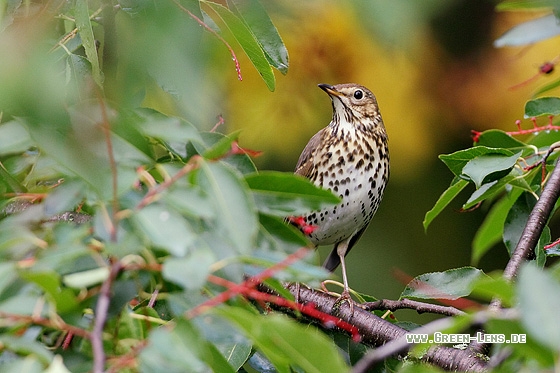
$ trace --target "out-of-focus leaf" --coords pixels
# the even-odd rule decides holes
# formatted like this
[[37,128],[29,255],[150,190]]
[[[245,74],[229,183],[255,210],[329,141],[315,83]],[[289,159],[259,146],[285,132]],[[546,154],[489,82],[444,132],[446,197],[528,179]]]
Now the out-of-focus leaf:
[[549,226],[545,226],[537,244],[535,248],[535,263],[539,268],[544,268],[546,262],[547,254],[544,249],[544,246],[551,242],[551,234]]
[[536,10],[553,7],[558,5],[557,1],[553,0],[506,0],[502,1],[496,5],[496,10],[501,11],[513,11],[532,10]]
[[[201,338],[200,333],[186,320],[181,318],[176,320],[176,325],[171,328],[160,328],[153,330],[150,334],[148,346],[141,351],[139,357],[141,371],[146,372],[194,372],[192,373],[214,371],[233,372],[233,370],[223,357],[219,358],[211,353],[207,342]],[[216,361],[211,359],[216,357]]]
[[495,154],[487,154],[473,158],[463,167],[462,173],[462,177],[466,177],[475,183],[476,187],[479,188],[483,184],[497,180],[507,175],[517,162],[522,153],[523,152],[519,152],[511,156],[506,156]]
[[456,153],[440,155],[439,157],[456,176],[461,176],[463,169],[468,162],[475,158],[484,155],[491,154],[500,155],[511,156],[515,153],[507,149],[499,148],[491,148],[483,146],[478,146],[471,148],[455,152]]
[[83,183],[77,180],[67,180],[57,187],[50,193],[46,196],[44,203],[44,211],[46,216],[52,216],[61,212],[74,210],[76,206],[84,197],[84,193],[85,187]]
[[433,208],[425,214],[423,224],[425,232],[431,223],[443,210],[469,183],[468,181],[459,178],[455,178],[452,183],[450,187],[445,190],[436,202]]
[[503,232],[503,240],[510,256],[515,249],[518,243],[529,216],[536,202],[534,196],[524,192],[515,202],[508,212],[505,222]]
[[560,320],[556,312],[560,307],[560,285],[557,280],[546,271],[538,268],[533,263],[529,262],[524,264],[519,272],[517,291],[518,298],[522,323],[530,334],[534,338],[555,351],[559,351],[560,341]]
[[266,11],[258,0],[229,0],[227,4],[233,5],[247,25],[261,46],[267,57],[270,64],[279,70],[282,74],[286,74],[288,70],[288,52],[276,28],[272,22]]
[[519,196],[523,192],[517,188],[512,190],[510,194],[496,202],[486,216],[482,224],[476,233],[472,245],[472,264],[476,265],[482,257],[492,246],[501,241],[505,222],[509,211]]
[[343,360],[332,341],[318,330],[314,331],[297,323],[285,316],[276,314],[264,316],[254,314],[240,308],[228,308],[227,310],[215,309],[219,315],[234,322],[254,343],[257,348],[271,361],[279,372],[290,372],[290,365],[301,368],[306,372],[343,372],[348,371],[348,367]]
[[194,233],[187,221],[183,216],[165,206],[157,204],[152,204],[143,208],[132,217],[133,220],[146,238],[154,245],[165,249],[173,255],[179,257],[185,256],[187,252],[187,248],[193,241],[195,237]]
[[310,244],[300,231],[296,228],[289,224],[281,218],[264,214],[259,214],[260,227],[259,234],[259,248],[262,249],[277,250],[282,252],[291,253],[302,247]]
[[535,91],[533,92],[532,97],[537,97],[560,86],[560,79],[557,79],[539,88]]
[[95,82],[101,87],[103,79],[99,63],[97,49],[92,27],[90,20],[90,16],[88,8],[88,0],[76,0],[74,9],[76,25],[79,34],[81,38],[84,49],[89,62],[91,63],[92,72],[92,76]]
[[295,216],[307,213],[313,210],[318,210],[328,205],[339,203],[341,200],[330,191],[319,188],[307,179],[290,173],[286,173],[269,171],[247,175],[245,179],[252,191],[258,208],[261,212],[282,217],[290,216]]
[[0,343],[3,347],[3,351],[12,351],[18,354],[24,355],[31,355],[38,359],[42,364],[46,366],[52,361],[53,357],[52,352],[48,351],[46,347],[42,344],[24,337],[19,338],[14,336],[4,334],[0,336]]
[[246,361],[250,355],[252,350],[252,343],[242,335],[240,335],[239,331],[224,319],[211,314],[207,314],[192,321],[198,328],[206,340],[212,342],[232,367],[237,372]]
[[544,115],[560,115],[560,98],[556,97],[542,97],[532,100],[528,101],[525,106],[525,118],[537,117]]
[[[539,148],[545,148],[547,149],[550,145],[556,143],[554,142],[560,141],[560,131],[556,130],[548,130],[544,129],[544,130],[534,134],[529,140],[528,143],[535,146]],[[554,152],[548,159],[553,160],[556,153],[558,152]]]
[[100,267],[94,269],[68,274],[63,277],[63,282],[66,286],[78,289],[83,289],[91,286],[96,285],[101,283],[107,279],[109,275],[109,267]]
[[5,155],[15,153],[21,153],[32,147],[33,143],[26,128],[18,121],[13,120],[5,123],[0,124],[0,154]]
[[63,313],[73,310],[78,306],[78,302],[73,292],[69,289],[62,286],[60,276],[57,272],[45,272],[23,271],[19,273],[22,278],[28,281],[33,282],[43,289],[52,299],[55,302],[57,311]]
[[203,287],[210,272],[210,267],[215,261],[215,256],[209,249],[202,247],[198,247],[185,257],[179,258],[169,258],[163,263],[162,273],[163,277],[182,286],[183,288],[191,290],[197,290]]
[[244,181],[227,166],[221,163],[202,161],[199,169],[197,173],[197,182],[203,190],[207,191],[211,202],[214,208],[217,213],[216,217],[217,229],[224,237],[228,237],[229,239],[241,253],[246,253],[254,247],[256,235],[258,229],[256,212],[253,202],[248,193],[248,187]]
[[241,46],[261,76],[270,91],[275,91],[275,77],[271,67],[260,45],[255,39],[253,35],[242,20],[240,19],[227,8],[220,4],[210,2],[206,2],[218,15],[224,22]]
[[552,14],[521,23],[515,26],[494,41],[494,46],[498,48],[509,46],[518,46],[535,43],[555,36],[560,34],[560,26],[555,15]]
[[437,272],[427,273],[416,277],[412,279],[401,294],[401,297],[409,298],[432,299],[449,299],[454,300],[469,295],[472,289],[474,281],[484,274],[481,270],[473,267],[461,267],[463,268],[452,269],[442,272]]
[[507,281],[500,275],[486,276],[480,276],[473,282],[471,295],[489,301],[495,298],[499,298],[501,300],[504,307],[508,307],[512,305],[514,301],[515,292],[512,283]]

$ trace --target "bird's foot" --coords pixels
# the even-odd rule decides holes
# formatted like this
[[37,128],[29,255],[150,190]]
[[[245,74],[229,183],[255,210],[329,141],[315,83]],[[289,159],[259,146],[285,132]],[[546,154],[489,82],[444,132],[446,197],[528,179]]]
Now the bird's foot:
[[335,302],[333,306],[333,313],[338,314],[340,314],[340,307],[341,307],[343,303],[347,302],[350,309],[350,317],[353,317],[354,311],[354,306],[355,302],[351,297],[349,292],[346,288],[341,294],[337,300]]

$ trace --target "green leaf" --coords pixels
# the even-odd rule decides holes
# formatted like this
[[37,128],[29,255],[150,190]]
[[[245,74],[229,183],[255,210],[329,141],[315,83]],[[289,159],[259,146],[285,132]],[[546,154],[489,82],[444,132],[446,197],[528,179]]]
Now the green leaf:
[[537,89],[532,95],[532,97],[536,97],[554,89],[560,86],[560,79],[557,79]]
[[446,189],[439,198],[432,209],[426,213],[423,223],[424,229],[426,231],[431,223],[456,196],[469,184],[466,180],[455,178],[452,183],[451,186]]
[[341,200],[330,191],[317,187],[307,179],[290,173],[286,173],[270,171],[255,173],[246,176],[245,179],[252,191],[258,210],[264,213],[281,217],[301,215],[314,210],[319,210],[327,205],[338,204]]
[[257,218],[256,212],[253,201],[248,194],[248,188],[245,182],[227,166],[221,163],[201,161],[201,165],[196,174],[196,180],[199,186],[208,193],[211,202],[216,212],[216,218],[217,230],[223,237],[227,237],[234,245],[240,253],[246,253],[253,249],[258,229]]
[[89,13],[87,0],[76,0],[74,9],[76,26],[81,39],[87,57],[91,65],[93,79],[99,87],[103,87],[102,82],[103,80],[98,58],[97,50]]
[[433,299],[449,299],[454,300],[469,295],[472,289],[474,281],[484,274],[481,270],[473,267],[461,267],[463,268],[452,269],[442,272],[437,272],[427,273],[416,277],[412,279],[401,294],[401,297],[410,298]]
[[554,0],[505,0],[496,5],[496,11],[513,11],[532,10],[536,10],[548,8],[555,6],[558,3]]
[[557,310],[560,309],[560,282],[547,272],[549,271],[539,269],[533,263],[529,262],[522,266],[519,275],[517,288],[521,319],[523,324],[532,337],[555,351],[559,351],[560,347],[560,318],[558,318]]
[[143,208],[131,217],[131,218],[143,235],[151,244],[165,249],[174,256],[181,257],[186,255],[188,246],[194,241],[195,235],[187,220],[178,213],[165,206],[155,203]]
[[515,153],[507,149],[499,148],[491,148],[483,146],[478,146],[471,148],[455,152],[455,153],[444,155],[438,156],[456,176],[461,176],[463,169],[467,164],[470,161],[475,158],[483,155],[492,154],[511,156]]
[[210,272],[210,267],[215,261],[215,256],[208,248],[198,247],[185,257],[181,258],[169,258],[163,263],[162,274],[164,278],[180,285],[185,289],[194,290],[200,290],[204,285]]
[[222,5],[208,1],[206,3],[214,10],[227,26],[241,46],[259,73],[270,91],[275,91],[275,78],[271,67],[261,47],[243,21],[240,19],[227,8]]
[[44,366],[49,365],[53,358],[53,353],[47,350],[47,348],[42,344],[38,342],[25,337],[20,338],[5,334],[2,335],[0,335],[0,343],[3,347],[3,351],[12,351],[20,355],[26,356],[27,355],[31,355],[38,359]]
[[78,289],[84,289],[91,286],[99,284],[105,281],[109,276],[109,267],[100,267],[92,269],[68,274],[63,277],[63,282],[66,286]]
[[73,211],[77,205],[84,197],[84,193],[85,187],[84,183],[78,180],[67,180],[57,187],[50,193],[47,196],[44,202],[44,211],[46,216],[52,216],[65,211]]
[[232,321],[252,340],[255,345],[275,366],[279,372],[290,372],[290,366],[301,368],[304,372],[348,372],[348,367],[343,360],[332,341],[319,331],[299,324],[293,320],[283,315],[273,314],[265,316],[253,314],[243,309],[231,307],[227,309],[215,309],[217,313],[223,317]]
[[144,372],[194,372],[192,373],[213,371],[226,372],[234,372],[232,368],[222,356],[221,354],[215,354],[209,343],[203,339],[198,331],[190,322],[181,318],[175,321],[176,325],[173,327],[155,329],[150,333],[148,346],[141,351],[139,356],[140,366],[140,370]]
[[69,289],[62,286],[59,274],[53,271],[45,272],[21,271],[20,276],[26,280],[35,283],[45,291],[45,293],[49,295],[56,305],[56,310],[60,313],[64,313],[73,310],[78,306],[78,302],[74,293],[74,292]]
[[495,298],[499,298],[501,300],[504,307],[509,307],[514,303],[515,293],[512,283],[504,279],[500,272],[497,274],[493,274],[489,276],[481,276],[473,282],[471,296],[477,297],[489,301]]
[[509,211],[504,224],[503,235],[503,240],[510,256],[511,256],[518,243],[529,216],[536,202],[534,196],[525,192],[517,199]]
[[265,53],[270,64],[276,68],[284,75],[288,72],[288,52],[276,28],[264,8],[258,0],[229,0],[228,5],[232,4],[239,13],[241,17],[245,22]]
[[525,118],[536,117],[546,115],[560,115],[560,98],[556,97],[543,97],[528,101],[525,106]]
[[496,48],[508,46],[518,46],[536,43],[536,42],[550,38],[560,34],[560,26],[557,21],[557,18],[552,14],[521,23],[513,27],[493,42]]
[[515,188],[506,196],[494,204],[486,216],[480,227],[477,231],[473,240],[472,247],[472,264],[475,266],[488,250],[497,243],[501,241],[505,222],[509,211],[519,196],[523,192],[519,189]]
[[466,177],[470,180],[474,182],[477,188],[480,188],[482,184],[488,183],[499,179],[509,174],[511,170],[517,162],[522,153],[521,151],[511,156],[505,156],[497,154],[487,154],[476,157],[467,162],[467,163],[462,170],[462,177]]
[[532,153],[534,150],[526,144],[509,135],[505,132],[500,130],[491,129],[483,132],[479,135],[477,145],[492,148],[503,148],[515,151],[522,149],[524,150],[524,155]]
[[28,131],[20,122],[14,120],[0,124],[0,155],[4,155],[23,152],[30,148],[33,144]]
[[238,329],[224,319],[215,315],[207,314],[192,320],[203,335],[205,339],[209,341],[214,345],[233,368],[237,372],[247,360],[251,354],[252,348],[251,342],[239,333]]
[[275,250],[287,253],[292,253],[301,247],[309,245],[309,240],[296,228],[281,218],[274,216],[263,214],[259,214],[260,229],[259,230],[259,242],[258,247],[261,249],[266,249]]

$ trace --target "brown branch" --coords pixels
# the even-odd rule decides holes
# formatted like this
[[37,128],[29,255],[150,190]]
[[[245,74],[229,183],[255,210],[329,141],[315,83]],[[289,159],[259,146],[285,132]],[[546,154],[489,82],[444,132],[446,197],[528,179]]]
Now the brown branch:
[[428,313],[439,314],[449,316],[453,316],[464,315],[464,312],[454,307],[433,304],[411,300],[406,298],[401,300],[390,300],[384,299],[373,302],[367,302],[360,305],[360,307],[368,311],[377,310],[387,310],[394,311],[400,309],[412,309],[419,313]]
[[555,204],[560,195],[560,167],[557,161],[548,181],[544,187],[540,197],[530,214],[520,239],[504,271],[503,276],[507,281],[512,281],[517,274],[522,263],[532,255],[544,228],[549,219]]
[[[380,357],[386,358],[390,356],[404,356],[414,344],[406,343],[406,335],[410,333],[402,328],[358,307],[354,307],[353,312],[347,303],[337,304],[338,298],[324,292],[308,288],[301,285],[291,284],[286,287],[301,304],[313,304],[317,310],[337,317],[357,328],[360,335],[362,343],[375,347],[380,351],[372,358],[356,365],[355,372],[364,372],[377,362]],[[422,360],[438,366],[444,369],[471,372],[482,372],[486,370],[486,363],[478,358],[473,352],[440,346],[436,346],[427,351]],[[443,319],[437,323],[431,323],[414,331],[414,333],[420,333],[432,327],[435,331],[441,330],[441,324],[451,323],[451,319]],[[258,286],[260,291],[271,293],[265,286]],[[327,329],[332,329],[332,324],[320,325]],[[282,311],[291,312],[290,310],[281,309]]]
[[90,341],[92,346],[93,358],[93,367],[92,371],[95,373],[103,373],[105,362],[105,354],[103,346],[103,331],[107,317],[107,314],[110,303],[112,285],[118,274],[121,270],[122,266],[120,261],[115,261],[111,266],[108,278],[103,282],[96,305],[94,325],[90,337]]

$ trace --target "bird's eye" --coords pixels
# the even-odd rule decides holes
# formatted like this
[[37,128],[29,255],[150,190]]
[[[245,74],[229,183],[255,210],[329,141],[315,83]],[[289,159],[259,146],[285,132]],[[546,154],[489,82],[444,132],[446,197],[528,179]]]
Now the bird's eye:
[[358,89],[354,93],[354,98],[359,100],[363,98],[363,91]]

